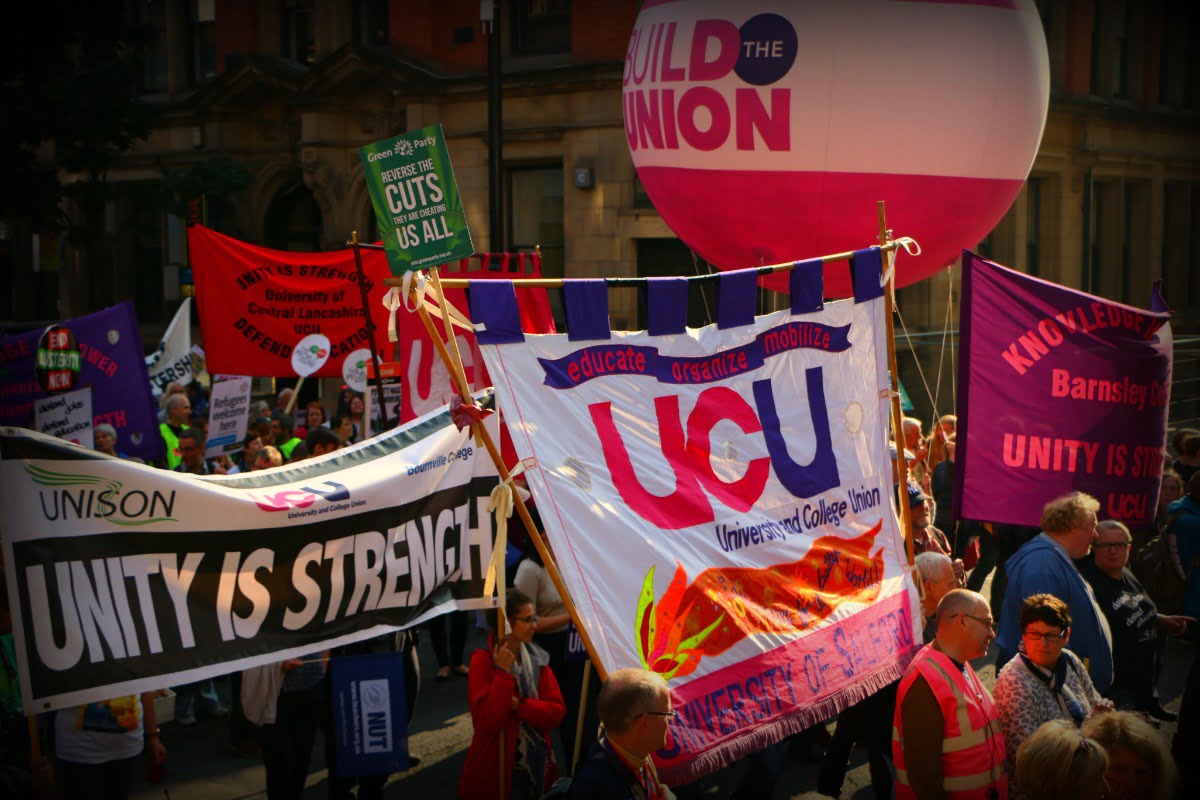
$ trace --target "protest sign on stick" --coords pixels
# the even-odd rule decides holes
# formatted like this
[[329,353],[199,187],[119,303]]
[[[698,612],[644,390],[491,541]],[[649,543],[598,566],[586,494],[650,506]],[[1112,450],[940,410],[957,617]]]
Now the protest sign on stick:
[[410,270],[435,267],[440,264],[472,255],[474,248],[455,179],[442,125],[436,124],[360,148],[359,152],[390,268],[396,276]]
[[205,458],[216,458],[225,453],[236,452],[240,449],[247,432],[251,387],[252,383],[251,378],[243,376],[230,376],[213,384],[209,402],[209,422]]
[[47,435],[54,436],[90,449],[94,448],[92,401],[92,391],[89,386],[34,401],[34,429]]

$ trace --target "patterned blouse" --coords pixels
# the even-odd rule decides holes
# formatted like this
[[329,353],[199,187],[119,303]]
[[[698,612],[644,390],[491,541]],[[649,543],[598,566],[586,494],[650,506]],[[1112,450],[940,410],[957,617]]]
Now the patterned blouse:
[[1018,654],[1000,670],[995,683],[993,694],[1005,738],[1006,750],[1006,767],[1009,777],[1010,800],[1019,800],[1024,796],[1016,782],[1015,772],[1017,751],[1021,744],[1044,723],[1056,719],[1074,720],[1077,725],[1102,701],[1080,659],[1069,650],[1063,649],[1060,658],[1066,662],[1065,678],[1060,692],[1050,689],[1051,673],[1027,662]]

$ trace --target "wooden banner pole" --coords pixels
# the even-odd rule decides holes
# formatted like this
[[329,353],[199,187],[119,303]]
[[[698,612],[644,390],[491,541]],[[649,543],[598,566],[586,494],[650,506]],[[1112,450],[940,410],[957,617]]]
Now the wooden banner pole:
[[[911,510],[909,506],[907,492],[908,471],[905,456],[905,444],[903,435],[902,412],[898,387],[898,371],[894,327],[894,272],[889,274],[885,292],[885,306],[886,328],[891,395],[891,414],[894,440],[896,445],[896,461],[899,484],[897,488],[897,503],[904,535],[907,559],[910,566],[914,565],[914,545],[911,524]],[[877,211],[879,226],[879,244],[882,249],[891,243],[890,233],[886,228],[885,201],[877,201]],[[914,572],[913,578],[920,593],[923,585]]]
[[[594,644],[587,630],[582,624],[577,610],[562,580],[561,574],[540,533],[536,528],[523,500],[517,496],[514,507],[535,547],[585,646],[601,680],[608,677],[600,661]],[[454,372],[454,363],[429,314],[423,305],[419,305],[417,312],[447,369]],[[485,426],[481,424],[473,426],[492,459],[503,482],[510,480],[510,474],[495,444]],[[465,376],[455,375],[463,402],[472,402],[469,393],[466,389]],[[444,304],[438,303],[444,317],[448,317],[448,310]]]
[[570,774],[574,775],[577,764],[579,763],[588,698],[591,669],[591,660],[585,662],[576,727],[575,736],[570,764]]
[[283,410],[286,415],[292,415],[296,405],[300,390],[303,385],[306,376],[300,376],[299,379],[293,388],[293,393],[290,397],[288,402]]
[[[360,292],[365,326],[370,344],[369,349],[373,362],[372,366],[373,384],[378,400],[381,422],[381,429],[387,431],[390,427],[383,390],[382,378],[379,367],[382,360],[376,351],[377,343],[375,327],[370,312],[366,279],[362,262],[357,230],[351,232],[351,243]],[[371,413],[369,407],[365,413]]]

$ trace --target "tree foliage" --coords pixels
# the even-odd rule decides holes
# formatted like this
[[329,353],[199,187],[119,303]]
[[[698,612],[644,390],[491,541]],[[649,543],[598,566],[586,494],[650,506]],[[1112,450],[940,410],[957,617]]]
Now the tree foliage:
[[59,208],[62,197],[72,190],[60,181],[60,171],[82,175],[81,191],[100,182],[116,156],[147,136],[158,114],[154,108],[138,100],[141,79],[141,58],[149,31],[128,19],[126,4],[112,0],[89,2],[45,2],[27,5],[6,24],[0,59],[0,218],[28,217],[43,227],[66,227]]

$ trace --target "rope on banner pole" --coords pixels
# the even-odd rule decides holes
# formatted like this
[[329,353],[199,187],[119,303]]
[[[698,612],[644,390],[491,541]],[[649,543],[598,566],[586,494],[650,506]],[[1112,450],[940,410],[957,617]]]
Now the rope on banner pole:
[[904,457],[904,445],[901,408],[898,387],[898,371],[893,317],[894,305],[894,262],[899,240],[893,241],[887,227],[884,201],[877,201],[877,211],[879,227],[879,245],[888,255],[888,266],[886,271],[885,310],[889,370],[890,374],[891,413],[893,430],[893,438],[896,444],[896,465],[899,478],[897,504],[899,508],[905,543],[908,570],[917,587],[918,593],[923,592],[922,583],[913,572],[914,562],[914,546],[911,525],[911,516],[906,490],[908,475],[907,464]]
[[[582,624],[579,614],[562,579],[561,574],[540,533],[535,526],[524,501],[513,504],[525,527],[526,531],[538,552],[549,575],[580,635],[601,680],[605,679],[607,675],[598,657],[598,652],[587,630]],[[423,306],[418,306],[417,312],[432,340],[436,349],[448,370],[452,370],[454,366],[445,344],[437,333],[429,313]],[[476,428],[504,483],[511,480],[511,475],[485,426],[479,423]],[[467,403],[471,402],[470,394],[463,393],[463,400]],[[460,393],[465,387],[465,376],[460,386]]]
[[[893,253],[901,248],[911,255],[918,255],[922,252],[919,244],[910,237],[900,237],[890,240],[880,248],[885,253]],[[564,286],[564,278],[538,278],[536,279],[513,279],[512,282],[516,288],[555,288]],[[648,278],[602,278],[609,288],[636,287],[643,285],[647,282]],[[798,261],[754,267],[757,275],[768,275],[793,269]],[[853,255],[853,250],[820,256],[812,260],[819,260],[823,263],[849,261]],[[471,279],[467,278],[444,278],[439,283],[445,288],[467,288]],[[722,272],[715,272],[681,277],[688,281],[717,281]],[[399,287],[404,279],[397,277],[388,277],[383,280],[383,285],[391,287]],[[374,250],[383,248],[373,245]]]

